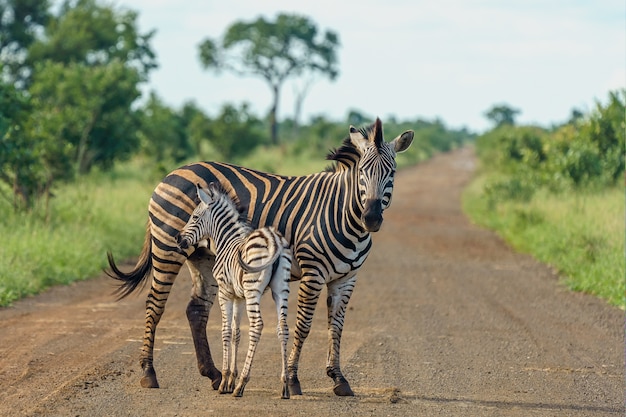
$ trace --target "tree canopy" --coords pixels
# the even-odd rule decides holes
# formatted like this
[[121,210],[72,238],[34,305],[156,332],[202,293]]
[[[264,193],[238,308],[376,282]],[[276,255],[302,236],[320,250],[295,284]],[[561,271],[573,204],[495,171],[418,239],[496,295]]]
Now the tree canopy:
[[497,127],[505,125],[514,125],[516,116],[522,112],[505,104],[501,104],[499,105],[495,105],[487,111],[485,113],[486,118],[493,122],[495,125]]
[[278,139],[277,113],[281,88],[287,79],[300,77],[305,74],[319,73],[334,81],[338,74],[337,49],[339,45],[339,37],[334,31],[327,31],[320,33],[315,23],[307,17],[280,13],[273,22],[260,17],[250,22],[238,21],[229,26],[221,40],[205,39],[199,46],[200,63],[207,69],[230,71],[238,75],[261,77],[268,85],[272,93],[272,102],[269,113],[271,139],[276,144]]

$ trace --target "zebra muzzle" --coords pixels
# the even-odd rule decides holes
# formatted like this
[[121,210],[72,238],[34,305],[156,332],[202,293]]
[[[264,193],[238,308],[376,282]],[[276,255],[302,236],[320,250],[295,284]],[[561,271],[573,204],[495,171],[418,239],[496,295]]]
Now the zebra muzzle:
[[365,203],[364,211],[362,216],[362,220],[365,230],[369,232],[375,232],[379,231],[383,221],[382,211],[382,203],[380,199],[368,199]]
[[179,233],[176,237],[176,241],[179,248],[185,250],[183,249],[187,249],[190,245],[189,244],[189,240],[187,239],[182,237]]

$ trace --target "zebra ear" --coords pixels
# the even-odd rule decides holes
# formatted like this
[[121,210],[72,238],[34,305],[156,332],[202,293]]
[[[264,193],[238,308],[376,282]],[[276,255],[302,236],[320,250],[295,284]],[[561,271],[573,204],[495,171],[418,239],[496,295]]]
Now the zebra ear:
[[378,149],[380,149],[384,142],[383,135],[383,131],[381,119],[377,117],[375,122],[373,126],[373,133],[372,138],[373,142]]
[[349,135],[351,143],[360,151],[363,152],[369,143],[368,138],[364,137],[360,130],[351,125],[349,129]]
[[212,200],[210,195],[208,191],[210,191],[202,188],[198,185],[197,186],[197,190],[200,201],[206,204],[210,204]]
[[410,130],[403,133],[390,142],[390,144],[396,153],[401,153],[408,149],[412,143],[414,136],[414,131]]

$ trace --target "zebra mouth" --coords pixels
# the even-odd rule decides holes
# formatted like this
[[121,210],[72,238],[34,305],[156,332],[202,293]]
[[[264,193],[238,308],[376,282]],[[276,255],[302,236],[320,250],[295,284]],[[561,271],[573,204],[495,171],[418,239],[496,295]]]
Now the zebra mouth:
[[383,222],[382,209],[382,203],[380,199],[370,199],[366,201],[364,212],[363,211],[362,220],[365,230],[369,232],[375,232],[379,231]]
[[179,248],[185,250],[183,249],[187,249],[190,245],[188,244],[190,243],[188,239],[183,238],[179,233],[176,237],[176,241]]

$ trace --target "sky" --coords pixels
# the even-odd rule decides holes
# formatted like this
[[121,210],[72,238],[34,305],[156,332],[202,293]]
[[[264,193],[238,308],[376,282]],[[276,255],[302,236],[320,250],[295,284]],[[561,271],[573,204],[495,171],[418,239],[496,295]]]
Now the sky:
[[[322,115],[341,122],[352,109],[383,120],[392,116],[399,120],[440,119],[450,128],[466,128],[477,133],[491,127],[484,113],[494,105],[504,104],[519,110],[518,123],[548,126],[566,121],[574,108],[585,112],[592,111],[597,101],[606,102],[609,91],[626,88],[626,3],[622,0],[483,0],[400,0],[345,2],[334,0],[299,1],[279,0],[236,0],[220,1],[198,0],[118,0],[114,3],[118,8],[137,10],[140,33],[156,30],[151,43],[160,67],[152,72],[145,90],[155,92],[168,105],[179,109],[186,101],[193,101],[210,115],[216,116],[225,103],[240,104],[247,101],[257,116],[267,115],[271,101],[271,91],[263,79],[202,70],[198,56],[198,45],[206,38],[219,39],[234,21],[252,21],[261,16],[271,20],[280,12],[304,15],[311,19],[321,31],[332,30],[338,33],[341,46],[338,50],[339,75],[334,82],[320,77],[312,87],[303,104],[303,121],[308,122],[312,116]],[[279,119],[294,115],[294,83],[288,81],[283,88],[278,109]]]

